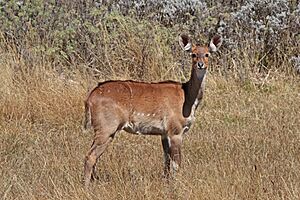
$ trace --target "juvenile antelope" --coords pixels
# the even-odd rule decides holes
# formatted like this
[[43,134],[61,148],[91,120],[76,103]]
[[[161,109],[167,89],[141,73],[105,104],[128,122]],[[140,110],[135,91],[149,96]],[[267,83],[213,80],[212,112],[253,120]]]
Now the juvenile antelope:
[[174,82],[170,81],[154,83],[148,83],[132,81],[108,81],[99,83],[98,86],[91,91],[85,103],[85,128],[91,126],[94,130],[94,139],[92,145],[85,158],[84,175],[84,179],[86,187],[95,177],[95,166],[97,161],[119,130],[124,130],[129,133],[151,135],[160,135],[161,137],[165,160],[164,173],[168,176],[171,168],[177,170],[181,163],[181,147],[183,134],[187,132],[190,128],[195,119],[195,111],[203,97],[205,77],[208,65],[208,60],[211,52],[215,52],[220,46],[223,39],[219,36],[214,36],[211,40],[208,46],[192,45],[188,36],[183,35],[179,37],[179,42],[184,51],[190,52],[192,59],[192,67],[190,79],[185,83]]

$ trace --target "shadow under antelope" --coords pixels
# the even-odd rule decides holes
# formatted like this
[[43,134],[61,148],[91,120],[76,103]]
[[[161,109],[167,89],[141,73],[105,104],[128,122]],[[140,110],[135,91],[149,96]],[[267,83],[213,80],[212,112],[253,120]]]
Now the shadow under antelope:
[[192,45],[191,41],[188,36],[183,35],[179,37],[179,42],[184,51],[190,52],[192,59],[192,66],[191,75],[189,81],[182,83],[170,81],[154,83],[148,83],[132,81],[108,81],[99,83],[97,87],[92,90],[85,102],[85,129],[91,126],[94,130],[94,139],[92,145],[85,158],[84,169],[84,181],[86,186],[96,177],[95,168],[97,161],[119,130],[124,130],[129,133],[151,135],[160,135],[165,158],[164,175],[169,176],[171,165],[174,170],[177,170],[181,163],[181,147],[183,134],[189,130],[195,119],[195,112],[199,104],[203,97],[205,79],[208,63],[209,56],[211,52],[215,52],[221,45],[223,39],[219,36],[214,36],[211,40],[208,46]]

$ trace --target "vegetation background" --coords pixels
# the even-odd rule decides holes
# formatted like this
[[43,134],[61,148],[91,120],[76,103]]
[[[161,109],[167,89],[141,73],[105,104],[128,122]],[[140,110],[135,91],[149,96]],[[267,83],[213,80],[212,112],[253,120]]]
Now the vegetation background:
[[[68,1],[56,0],[6,1],[0,0],[0,199],[300,199],[300,77],[300,4],[298,0],[216,0],[148,0],[134,1],[114,0],[78,0]],[[183,82],[188,79],[191,65],[189,56],[180,50],[177,37],[181,33],[189,33],[195,42],[207,43],[212,35],[219,34],[225,38],[219,53],[212,56],[207,82],[205,97],[197,113],[197,120],[193,128],[184,138],[183,155],[183,167],[174,180],[167,184],[162,180],[163,158],[160,137],[138,136],[122,133],[118,135],[101,159],[98,166],[100,180],[92,184],[90,190],[85,190],[82,184],[83,159],[91,143],[93,134],[82,132],[83,103],[88,91],[100,81],[115,79],[130,79],[144,81],[158,81],[170,79]]]

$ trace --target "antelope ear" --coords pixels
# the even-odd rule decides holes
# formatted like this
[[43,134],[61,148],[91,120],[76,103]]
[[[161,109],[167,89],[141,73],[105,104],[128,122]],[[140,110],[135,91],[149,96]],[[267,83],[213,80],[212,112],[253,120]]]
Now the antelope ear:
[[191,41],[189,37],[187,35],[183,34],[184,35],[179,36],[179,43],[181,47],[184,51],[190,51],[192,46]]
[[209,46],[210,51],[212,52],[216,52],[221,45],[223,40],[221,36],[217,35],[215,35],[211,40]]

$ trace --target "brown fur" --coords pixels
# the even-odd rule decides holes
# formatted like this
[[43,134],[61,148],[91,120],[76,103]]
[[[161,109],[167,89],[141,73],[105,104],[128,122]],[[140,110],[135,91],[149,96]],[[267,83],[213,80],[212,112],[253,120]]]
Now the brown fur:
[[[171,163],[175,171],[181,165],[181,146],[183,133],[188,131],[194,120],[194,113],[203,96],[203,92],[204,88],[203,83],[205,76],[208,63],[208,59],[207,55],[209,51],[208,47],[193,46],[191,51],[193,55],[193,62],[190,80],[186,83],[181,83],[170,81],[154,83],[137,82],[129,80],[127,81],[110,81],[99,83],[97,87],[91,91],[85,103],[85,120],[84,127],[88,128],[90,124],[93,127],[95,134],[93,143],[85,158],[84,181],[87,186],[91,179],[95,179],[95,164],[117,132],[121,130],[136,134],[156,135],[160,135],[162,139],[162,143],[165,155],[165,173],[168,177]],[[189,50],[189,40],[184,36],[182,43],[185,47],[184,50]]]

